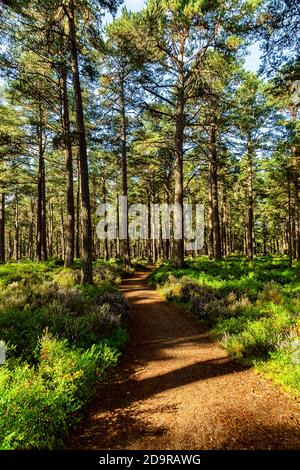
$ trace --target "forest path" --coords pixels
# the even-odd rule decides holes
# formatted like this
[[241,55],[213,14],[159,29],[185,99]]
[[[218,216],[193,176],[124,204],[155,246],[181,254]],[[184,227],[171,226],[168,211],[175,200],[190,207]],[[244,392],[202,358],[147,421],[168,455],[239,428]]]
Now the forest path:
[[207,332],[203,331],[197,322],[175,305],[166,303],[156,291],[147,285],[148,272],[137,272],[130,278],[124,280],[121,289],[131,307],[131,327],[127,350],[117,370],[107,382],[99,386],[85,420],[68,443],[68,448],[87,449],[281,449],[300,449],[300,410],[297,402],[283,393],[270,382],[231,360],[222,349],[212,342]]

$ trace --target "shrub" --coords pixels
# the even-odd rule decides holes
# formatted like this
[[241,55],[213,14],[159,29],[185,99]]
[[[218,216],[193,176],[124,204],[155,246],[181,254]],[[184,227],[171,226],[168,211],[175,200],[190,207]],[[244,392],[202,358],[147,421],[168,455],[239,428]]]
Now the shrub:
[[[294,351],[293,352],[290,347],[281,349],[270,354],[270,359],[266,362],[260,361],[256,361],[255,366],[258,371],[266,376],[282,387],[288,392],[299,397],[300,395],[300,367],[299,363],[295,363],[293,355]],[[298,353],[299,355],[299,348]]]
[[67,289],[59,288],[56,284],[49,282],[41,285],[38,291],[35,286],[26,295],[26,305],[21,308],[10,308],[0,315],[0,324],[1,338],[10,346],[14,355],[30,362],[36,362],[36,351],[38,339],[46,327],[55,336],[62,339],[66,338],[73,344],[82,347],[89,347],[101,338],[110,336],[114,329],[125,326],[128,318],[128,306],[122,297],[109,282],[103,280],[101,287],[89,286],[82,290],[77,288]]
[[76,285],[80,284],[80,271],[67,268],[64,268],[52,277],[54,281],[58,286],[66,289],[74,287]]
[[282,296],[280,291],[280,287],[273,281],[269,281],[265,286],[261,292],[259,292],[258,296],[258,300],[261,302],[267,301],[272,302],[278,305],[282,303]]
[[205,308],[205,304],[204,304],[201,296],[195,296],[192,300],[191,311],[200,319],[207,320],[207,312]]
[[[92,388],[96,381],[103,378],[107,368],[115,365],[126,339],[125,329],[128,316],[128,306],[118,292],[116,285],[119,269],[102,266],[104,274],[96,285],[81,287],[79,283],[79,269],[57,269],[53,263],[18,263],[0,267],[0,339],[5,341],[8,351],[8,359],[5,365],[0,367],[0,448],[5,449],[51,449],[61,445],[69,426],[79,419],[80,411],[90,397]],[[107,279],[106,272],[114,282]]]

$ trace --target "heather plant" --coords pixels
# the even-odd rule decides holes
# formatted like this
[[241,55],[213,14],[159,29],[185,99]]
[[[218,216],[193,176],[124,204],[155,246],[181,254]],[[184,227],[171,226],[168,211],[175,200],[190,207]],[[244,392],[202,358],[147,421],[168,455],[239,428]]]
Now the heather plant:
[[80,283],[79,268],[66,269],[53,263],[26,263],[11,263],[10,268],[0,265],[0,339],[5,342],[7,349],[7,362],[0,367],[0,449],[7,449],[49,449],[61,446],[69,427],[78,421],[81,410],[91,395],[94,384],[103,378],[106,370],[115,365],[126,338],[126,326],[128,318],[128,306],[117,289],[120,272],[119,267],[102,264],[102,275],[94,285],[82,287]]
[[0,391],[1,395],[0,408],[0,449],[54,449],[63,445],[63,439],[67,434],[69,426],[77,423],[80,416],[80,411],[90,398],[93,387],[98,380],[103,378],[106,370],[116,364],[119,356],[118,349],[104,341],[85,350],[70,348],[66,340],[60,340],[53,338],[46,332],[42,337],[40,342],[38,366],[34,367],[24,363],[12,368],[10,363],[0,369]]

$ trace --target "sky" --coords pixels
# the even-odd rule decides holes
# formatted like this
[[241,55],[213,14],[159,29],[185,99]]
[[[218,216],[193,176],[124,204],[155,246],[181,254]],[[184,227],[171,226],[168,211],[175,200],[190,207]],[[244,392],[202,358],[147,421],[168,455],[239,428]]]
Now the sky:
[[[253,72],[257,72],[260,64],[260,55],[259,46],[256,42],[249,50],[249,53],[246,58],[245,63],[245,68],[250,71]],[[124,4],[129,10],[133,11],[137,11],[141,9],[145,3],[145,0],[124,0]]]
[[250,71],[253,72],[257,72],[259,68],[260,64],[261,52],[258,43],[253,44],[249,49],[249,53],[246,58],[245,63],[245,68]]
[[132,11],[137,11],[141,9],[145,2],[144,0],[125,0],[124,3],[127,7],[129,9]]

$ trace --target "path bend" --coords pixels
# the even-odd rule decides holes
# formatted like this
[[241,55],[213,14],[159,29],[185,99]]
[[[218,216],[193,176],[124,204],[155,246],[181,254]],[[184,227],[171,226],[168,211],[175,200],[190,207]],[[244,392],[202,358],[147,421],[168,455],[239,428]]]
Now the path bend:
[[127,351],[117,370],[107,382],[100,385],[97,389],[87,417],[71,438],[68,447],[74,449],[177,449],[300,449],[300,414],[299,403],[280,391],[275,385],[231,360],[219,346],[212,342],[209,336],[192,317],[173,304],[165,303],[156,290],[147,286],[147,272],[137,272],[130,278],[123,280],[121,289],[131,308],[131,325]]

